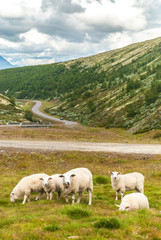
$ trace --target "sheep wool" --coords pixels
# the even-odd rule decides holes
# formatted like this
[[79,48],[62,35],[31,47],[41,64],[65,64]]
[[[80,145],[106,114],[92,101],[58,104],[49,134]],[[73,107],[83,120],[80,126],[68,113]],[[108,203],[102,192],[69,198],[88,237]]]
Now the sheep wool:
[[44,177],[46,178],[40,178],[41,181],[42,179],[42,185],[47,196],[48,197],[46,198],[51,200],[53,196],[53,193],[56,192],[58,193],[58,197],[57,198],[59,199],[63,190],[64,190],[63,179],[58,176],[61,174],[53,174],[55,175]]
[[59,176],[63,178],[64,189],[64,193],[66,197],[66,202],[68,202],[68,194],[73,193],[72,198],[72,204],[74,204],[75,198],[75,194],[78,193],[79,193],[77,203],[80,203],[82,192],[87,191],[89,195],[89,205],[91,205],[92,201],[93,182],[93,179],[92,174],[89,169],[85,168],[77,168],[69,171],[64,174]]
[[122,173],[118,172],[110,172],[111,176],[111,181],[113,189],[116,191],[116,199],[114,200],[118,200],[118,195],[120,191],[121,193],[121,199],[122,199],[125,192],[125,191],[129,191],[134,190],[138,192],[144,193],[144,177],[141,173],[135,172],[122,175]]
[[23,196],[24,196],[24,198],[22,204],[25,204],[27,200],[30,201],[30,196],[31,192],[39,192],[39,194],[36,198],[37,201],[44,192],[44,190],[42,186],[42,180],[41,182],[40,178],[47,177],[48,175],[44,173],[38,173],[36,174],[30,175],[23,178],[22,178],[12,191],[10,195],[10,201],[13,202]]
[[118,206],[120,211],[124,210],[129,211],[143,209],[149,209],[149,202],[146,196],[142,193],[133,193],[129,194],[123,197],[123,198],[120,205],[115,205]]

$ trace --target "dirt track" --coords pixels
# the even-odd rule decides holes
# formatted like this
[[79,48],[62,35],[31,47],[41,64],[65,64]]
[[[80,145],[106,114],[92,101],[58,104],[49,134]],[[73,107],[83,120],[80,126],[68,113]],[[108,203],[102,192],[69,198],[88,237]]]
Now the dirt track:
[[0,150],[2,150],[6,148],[25,149],[37,151],[78,151],[99,152],[106,152],[125,153],[146,154],[161,154],[161,145],[151,144],[136,144],[116,143],[99,143],[83,142],[79,142],[51,141],[32,141],[12,140],[0,140]]

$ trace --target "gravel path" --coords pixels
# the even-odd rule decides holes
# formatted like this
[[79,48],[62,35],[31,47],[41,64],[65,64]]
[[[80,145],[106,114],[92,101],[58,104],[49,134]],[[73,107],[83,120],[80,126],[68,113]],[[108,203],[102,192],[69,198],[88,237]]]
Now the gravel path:
[[146,154],[161,154],[161,145],[151,144],[136,144],[116,143],[101,143],[81,142],[74,142],[68,141],[70,142],[62,141],[32,141],[12,140],[0,140],[0,150],[2,150],[5,148],[25,149],[41,151],[77,151],[98,152],[106,152],[125,153]]

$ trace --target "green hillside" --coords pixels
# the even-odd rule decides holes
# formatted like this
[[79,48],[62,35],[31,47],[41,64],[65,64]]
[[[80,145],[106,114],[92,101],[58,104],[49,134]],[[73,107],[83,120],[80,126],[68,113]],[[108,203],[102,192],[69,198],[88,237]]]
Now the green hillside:
[[17,106],[16,106],[14,98],[9,98],[1,94],[0,95],[0,124],[6,124],[8,122],[19,122],[24,120],[24,114],[22,110]]
[[14,96],[18,98],[43,99],[56,100],[52,107],[46,110],[51,112],[50,113],[62,116],[88,125],[106,127],[122,127],[130,130],[134,132],[145,131],[156,128],[161,129],[161,38],[147,41],[140,43],[133,44],[123,48],[98,54],[93,56],[55,64],[27,67],[4,70],[0,70],[0,92],[3,93],[7,92],[8,96]]

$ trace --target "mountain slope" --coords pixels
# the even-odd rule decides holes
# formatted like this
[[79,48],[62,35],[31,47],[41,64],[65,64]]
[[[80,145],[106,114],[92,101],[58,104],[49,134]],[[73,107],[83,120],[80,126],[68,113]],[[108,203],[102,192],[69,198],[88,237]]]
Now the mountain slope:
[[0,55],[0,70],[4,69],[11,68],[14,66],[11,64],[6,60],[2,57]]
[[129,129],[134,132],[144,131],[155,128],[161,128],[161,42],[161,38],[134,44],[123,48],[110,51],[89,57],[74,60],[61,63],[4,70],[0,72],[0,90],[3,94],[7,91],[8,96],[14,95],[18,98],[51,99],[56,100],[52,107],[46,110],[54,114],[66,117],[70,120],[79,121],[84,124],[95,126],[107,127],[123,127]]
[[17,106],[15,105],[13,97],[9,99],[9,98],[1,94],[0,95],[0,124],[6,124],[8,122],[19,122],[24,121],[25,117],[24,119],[24,114],[22,110]]

